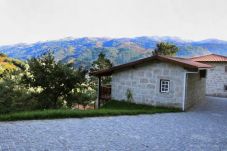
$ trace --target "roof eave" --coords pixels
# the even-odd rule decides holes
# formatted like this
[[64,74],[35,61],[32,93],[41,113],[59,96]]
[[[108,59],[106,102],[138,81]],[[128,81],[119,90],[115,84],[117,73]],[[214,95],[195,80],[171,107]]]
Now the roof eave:
[[155,60],[163,61],[164,62],[171,63],[176,65],[180,65],[181,66],[187,70],[199,70],[200,68],[209,69],[207,68],[212,68],[212,66],[208,65],[205,67],[200,67],[196,66],[181,62],[171,59],[168,58],[163,56],[155,55],[157,56],[153,56],[139,60],[132,62],[128,63],[113,67],[112,68],[103,70],[97,71],[90,73],[90,75],[97,76],[97,77],[102,76],[109,76],[115,71],[124,70],[122,69],[128,68],[132,68],[141,64],[146,63],[153,62]]

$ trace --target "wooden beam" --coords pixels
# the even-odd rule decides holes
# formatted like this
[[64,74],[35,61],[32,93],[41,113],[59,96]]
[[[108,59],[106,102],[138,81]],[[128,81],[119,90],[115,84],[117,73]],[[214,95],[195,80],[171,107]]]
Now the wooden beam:
[[100,107],[101,93],[101,76],[99,76],[98,79],[98,95],[96,104],[96,108],[99,109]]

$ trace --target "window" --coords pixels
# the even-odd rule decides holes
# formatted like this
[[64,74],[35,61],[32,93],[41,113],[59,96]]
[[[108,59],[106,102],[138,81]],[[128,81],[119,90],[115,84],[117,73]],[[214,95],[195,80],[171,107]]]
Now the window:
[[160,82],[160,92],[163,93],[168,93],[169,91],[170,81],[168,80],[161,79]]
[[224,91],[227,91],[227,85],[224,85]]
[[227,72],[227,66],[225,66],[225,72]]
[[201,70],[199,71],[200,75],[200,78],[206,78],[207,71],[205,70]]

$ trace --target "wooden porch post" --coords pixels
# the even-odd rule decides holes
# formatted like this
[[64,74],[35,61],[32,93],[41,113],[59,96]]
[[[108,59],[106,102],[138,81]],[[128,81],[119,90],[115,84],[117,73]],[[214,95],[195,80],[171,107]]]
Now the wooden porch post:
[[99,76],[98,79],[98,95],[96,103],[96,108],[99,109],[100,107],[101,93],[101,76]]

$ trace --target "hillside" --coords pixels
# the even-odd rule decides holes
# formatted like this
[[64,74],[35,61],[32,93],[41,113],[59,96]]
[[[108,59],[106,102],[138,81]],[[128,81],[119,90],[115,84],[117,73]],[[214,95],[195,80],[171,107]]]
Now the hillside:
[[57,60],[60,60],[64,62],[73,62],[77,66],[83,66],[88,67],[92,64],[90,63],[95,60],[100,52],[106,53],[106,55],[115,65],[124,63],[145,57],[150,56],[157,43],[162,41],[172,43],[179,47],[179,51],[177,55],[183,57],[188,57],[214,53],[227,56],[227,41],[223,41],[214,39],[210,39],[201,41],[186,41],[178,38],[172,37],[136,37],[134,38],[120,38],[116,39],[110,38],[79,38],[75,39],[71,38],[63,39],[54,41],[40,42],[32,44],[20,44],[0,47],[0,52],[6,54],[10,57],[22,60],[28,59],[32,57],[37,57],[49,50],[53,51]]
[[9,70],[10,71],[14,70],[18,68],[21,68],[22,66],[22,62],[18,60],[10,58],[3,54],[0,54],[0,74],[4,72],[5,70]]

